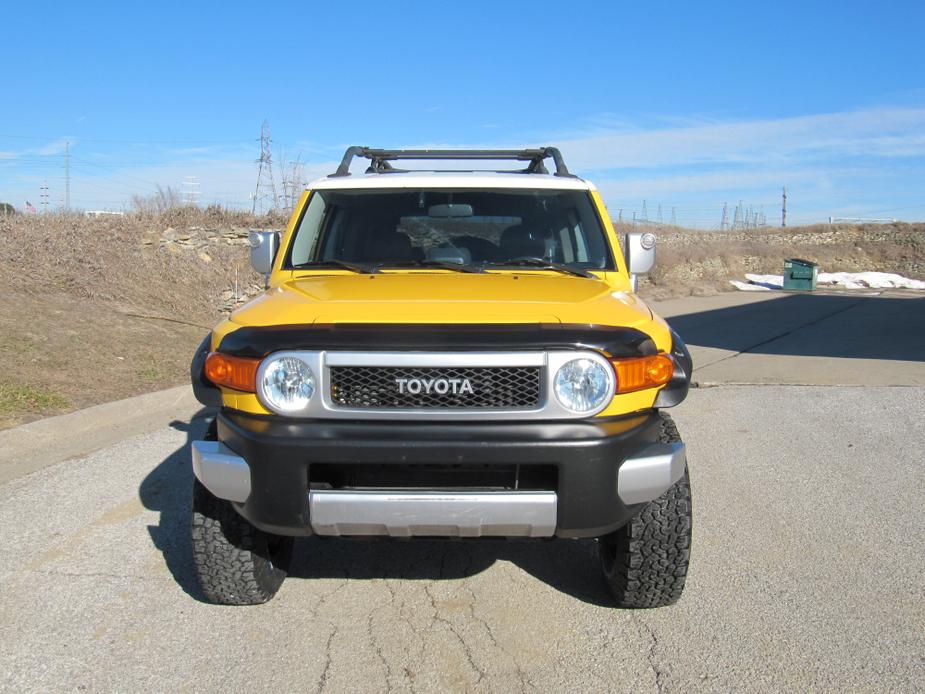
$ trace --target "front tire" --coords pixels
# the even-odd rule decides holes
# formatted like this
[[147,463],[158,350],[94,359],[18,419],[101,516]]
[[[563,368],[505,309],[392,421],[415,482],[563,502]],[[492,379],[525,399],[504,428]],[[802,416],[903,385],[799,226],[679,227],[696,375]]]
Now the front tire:
[[[598,540],[598,550],[604,578],[619,607],[628,608],[654,608],[673,604],[681,597],[689,565],[692,528],[692,509],[689,477],[686,466],[683,476],[660,497],[650,502],[624,527]],[[659,442],[672,443],[682,440],[670,415],[661,413]]]
[[194,480],[191,527],[194,564],[201,589],[208,600],[217,604],[234,605],[252,605],[267,602],[276,594],[287,574],[294,544],[293,538],[274,535],[259,530],[239,515],[228,501],[215,497],[198,480]]

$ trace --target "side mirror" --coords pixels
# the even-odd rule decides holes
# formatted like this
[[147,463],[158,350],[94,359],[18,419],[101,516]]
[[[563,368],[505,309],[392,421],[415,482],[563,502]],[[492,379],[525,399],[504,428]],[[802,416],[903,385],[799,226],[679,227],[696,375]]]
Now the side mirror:
[[251,264],[255,271],[265,276],[269,276],[272,270],[273,264],[279,247],[280,239],[279,233],[274,231],[252,231],[249,235],[248,240],[250,247],[250,258]]
[[629,274],[635,291],[637,275],[648,273],[655,264],[656,256],[656,235],[650,232],[642,233],[626,233],[624,244],[624,256]]

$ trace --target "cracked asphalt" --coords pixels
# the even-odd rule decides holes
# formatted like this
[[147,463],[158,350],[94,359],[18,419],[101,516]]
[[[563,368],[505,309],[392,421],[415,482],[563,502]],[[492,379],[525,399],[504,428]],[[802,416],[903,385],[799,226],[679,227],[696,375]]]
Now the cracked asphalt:
[[[685,594],[677,605],[656,610],[613,610],[598,572],[593,541],[299,541],[292,573],[274,601],[260,607],[232,608],[204,604],[194,582],[188,537],[189,440],[202,435],[202,419],[126,439],[90,455],[52,465],[0,485],[0,688],[6,691],[302,691],[306,692],[453,691],[922,691],[925,687],[925,447],[925,387],[853,384],[839,385],[722,385],[699,388],[673,413],[688,444],[695,516],[692,564]],[[762,355],[743,354],[722,363],[758,356],[791,360],[826,357],[798,340],[784,350],[761,335]],[[923,376],[924,345],[917,361],[891,353],[890,370]],[[832,361],[876,358],[859,347],[857,354],[827,357]],[[737,350],[731,343],[696,346],[702,350]]]

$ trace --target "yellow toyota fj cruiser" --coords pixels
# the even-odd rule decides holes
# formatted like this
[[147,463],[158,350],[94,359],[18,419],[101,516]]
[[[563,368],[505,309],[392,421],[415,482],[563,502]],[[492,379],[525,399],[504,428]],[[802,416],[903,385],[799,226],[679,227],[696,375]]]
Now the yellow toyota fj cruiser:
[[[269,601],[286,576],[295,536],[596,538],[604,577],[620,607],[657,607],[679,599],[688,568],[691,534],[691,501],[684,445],[666,409],[686,398],[692,369],[691,356],[680,338],[635,295],[635,275],[651,269],[656,238],[650,234],[627,234],[622,250],[599,194],[591,184],[570,174],[558,150],[384,150],[350,147],[335,174],[311,184],[301,198],[284,234],[260,231],[251,235],[251,263],[267,277],[267,290],[217,326],[194,356],[191,379],[200,402],[220,409],[205,440],[193,442],[192,544],[199,581],[208,599],[231,605]],[[392,166],[396,160],[522,161],[524,169],[501,171],[407,171]],[[365,175],[349,173],[354,157],[370,159]]]

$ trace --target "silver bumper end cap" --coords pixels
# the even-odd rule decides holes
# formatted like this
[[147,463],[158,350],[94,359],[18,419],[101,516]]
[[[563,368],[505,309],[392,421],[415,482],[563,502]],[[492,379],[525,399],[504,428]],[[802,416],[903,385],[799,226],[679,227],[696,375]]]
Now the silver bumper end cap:
[[682,477],[686,466],[686,452],[684,443],[658,443],[648,444],[624,461],[619,470],[618,481],[618,494],[623,503],[629,505],[649,502],[659,497]]
[[555,533],[557,514],[557,495],[553,492],[473,492],[312,490],[309,495],[311,526],[317,535],[382,535],[394,537],[429,536],[440,537],[472,537],[491,536],[514,537],[550,537]]
[[249,466],[245,460],[219,441],[192,441],[192,465],[195,476],[212,494],[219,498],[241,503],[246,501],[251,491],[251,478]]

